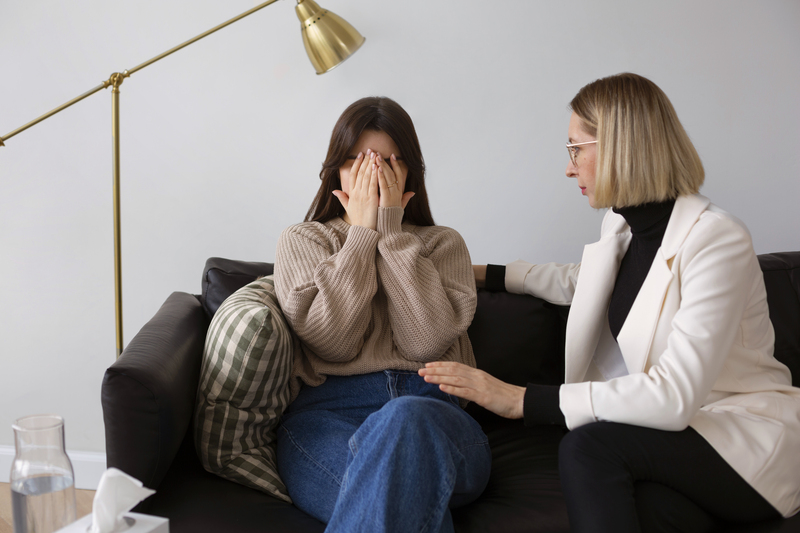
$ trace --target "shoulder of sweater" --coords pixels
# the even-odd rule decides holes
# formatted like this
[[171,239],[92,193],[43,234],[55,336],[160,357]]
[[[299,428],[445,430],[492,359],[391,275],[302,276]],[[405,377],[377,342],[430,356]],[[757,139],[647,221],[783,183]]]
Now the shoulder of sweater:
[[332,242],[341,240],[338,230],[331,226],[323,223],[310,221],[311,222],[303,222],[290,226],[283,230],[280,237],[280,241],[293,240],[300,239],[312,241],[321,245],[326,245]]
[[434,248],[439,245],[448,243],[461,244],[466,245],[461,235],[455,230],[449,227],[436,225],[432,226],[418,226],[411,224],[406,223],[402,224],[402,230],[417,235],[427,248]]

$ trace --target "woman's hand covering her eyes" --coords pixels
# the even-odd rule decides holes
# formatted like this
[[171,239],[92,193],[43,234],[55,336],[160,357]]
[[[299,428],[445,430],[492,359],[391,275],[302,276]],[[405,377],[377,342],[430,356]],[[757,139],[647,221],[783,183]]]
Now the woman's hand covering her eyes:
[[349,193],[341,190],[332,191],[346,211],[345,221],[352,225],[356,225],[375,230],[377,226],[377,213],[378,207],[400,207],[405,208],[409,201],[415,193],[411,192],[404,192],[407,175],[407,168],[393,153],[388,162],[378,153],[368,149],[366,154],[360,152],[355,158],[349,173]]
[[377,224],[377,212],[379,204],[378,187],[378,168],[375,159],[377,155],[369,149],[366,155],[359,153],[352,165],[350,174],[349,195],[340,189],[332,192],[338,199],[346,211],[345,217],[348,224],[362,226],[375,231]]
[[380,207],[394,207],[398,206],[405,208],[409,201],[416,194],[412,192],[404,192],[407,175],[407,167],[392,154],[388,163],[379,153],[376,157],[380,191]]

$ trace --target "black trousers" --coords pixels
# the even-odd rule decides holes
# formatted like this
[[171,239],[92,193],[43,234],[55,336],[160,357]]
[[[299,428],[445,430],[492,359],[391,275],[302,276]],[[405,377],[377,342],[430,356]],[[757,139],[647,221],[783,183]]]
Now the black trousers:
[[720,455],[694,429],[672,432],[608,422],[598,422],[577,428],[564,436],[559,449],[559,466],[572,532],[620,533],[637,532],[708,532],[729,522],[751,522],[780,517],[779,513],[722,459]]

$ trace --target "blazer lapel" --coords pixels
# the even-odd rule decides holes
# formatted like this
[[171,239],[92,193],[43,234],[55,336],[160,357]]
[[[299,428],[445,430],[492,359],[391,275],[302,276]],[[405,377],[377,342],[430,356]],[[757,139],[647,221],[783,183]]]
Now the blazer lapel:
[[[606,236],[596,243],[585,246],[582,258],[579,277],[572,303],[566,333],[565,358],[565,383],[574,383],[582,380],[595,352],[613,289],[621,260],[630,242],[631,235],[629,231],[620,233],[616,232]],[[622,220],[622,227],[628,226]]]
[[629,373],[639,373],[645,369],[666,293],[673,278],[671,268],[673,259],[694,225],[710,202],[706,197],[698,194],[689,196],[682,196],[677,199],[668,223],[662,243],[652,265],[617,338],[618,343]]
[[673,277],[668,263],[658,252],[639,292],[636,297],[617,339],[623,357],[629,374],[642,372],[646,364],[660,314],[665,294]]

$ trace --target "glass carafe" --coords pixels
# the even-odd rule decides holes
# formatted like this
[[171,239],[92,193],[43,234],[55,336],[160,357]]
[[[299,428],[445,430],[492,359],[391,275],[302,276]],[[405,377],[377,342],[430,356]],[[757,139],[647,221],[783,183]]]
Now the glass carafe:
[[65,450],[63,419],[56,415],[33,415],[18,419],[12,426],[14,431],[16,453],[12,466],[10,477],[14,529],[14,533],[52,533],[76,520],[76,505],[73,468]]

